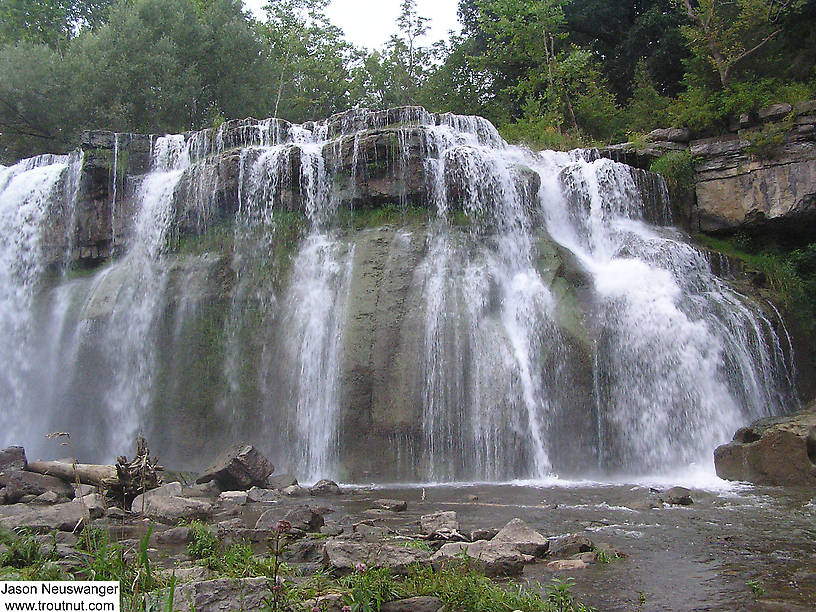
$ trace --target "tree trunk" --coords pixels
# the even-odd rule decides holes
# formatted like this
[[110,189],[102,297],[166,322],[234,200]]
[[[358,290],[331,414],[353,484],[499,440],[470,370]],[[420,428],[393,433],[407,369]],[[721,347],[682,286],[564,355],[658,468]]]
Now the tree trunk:
[[112,465],[78,464],[56,461],[38,461],[27,464],[27,471],[53,476],[70,483],[75,483],[78,476],[80,483],[108,488],[119,483],[116,467]]

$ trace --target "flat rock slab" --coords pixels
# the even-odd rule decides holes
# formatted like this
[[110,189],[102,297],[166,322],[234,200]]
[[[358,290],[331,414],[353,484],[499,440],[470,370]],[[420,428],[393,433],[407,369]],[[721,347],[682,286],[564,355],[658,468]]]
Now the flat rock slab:
[[[233,579],[225,578],[187,583],[175,586],[173,610],[179,612],[230,612],[238,610],[260,610],[265,608],[264,599],[271,596],[268,579],[264,577],[256,578]],[[166,603],[169,593],[166,588],[149,598],[162,610]]]
[[275,508],[266,511],[261,514],[255,524],[255,529],[276,530],[279,521],[287,521],[292,528],[307,532],[319,532],[321,528],[324,524],[324,520],[321,514],[313,508],[307,505],[302,505],[285,512],[285,514],[283,509]]
[[207,468],[196,481],[197,484],[203,484],[215,480],[223,490],[246,490],[253,486],[263,486],[266,482],[268,477],[274,470],[274,466],[254,446],[244,443],[239,443],[222,452],[211,467]]
[[149,490],[142,494],[136,496],[131,503],[131,512],[142,512],[143,508],[143,502],[147,505],[150,501],[159,497],[182,496],[182,485],[177,482],[171,482],[163,485],[154,489]]
[[422,597],[416,597],[383,603],[380,609],[383,612],[438,612],[443,609],[444,603],[440,598],[424,596]]
[[557,571],[568,571],[584,569],[588,567],[588,565],[585,561],[578,559],[568,559],[564,560],[558,560],[552,561],[547,564],[547,568]]
[[[24,506],[13,514],[0,518],[0,528],[9,529],[26,528],[36,531],[48,532],[55,529],[59,531],[74,531],[77,526],[82,526],[86,519],[86,509],[80,504],[74,501],[50,506],[40,506],[36,505]],[[103,514],[97,506],[87,508],[91,519],[99,518]]]
[[58,478],[27,471],[11,470],[0,471],[0,488],[5,488],[7,500],[12,503],[27,495],[38,496],[50,491],[69,499],[74,498],[74,491],[72,486]]
[[522,574],[524,565],[527,561],[526,557],[512,544],[505,542],[497,542],[481,540],[473,543],[450,543],[443,545],[431,559],[435,567],[442,566],[447,563],[457,563],[463,561],[463,554],[471,559],[467,560],[487,576],[491,577],[502,576],[516,576]]
[[401,512],[407,510],[407,501],[403,500],[389,499],[378,499],[373,502],[374,509],[381,509],[393,512]]
[[431,557],[430,551],[424,549],[407,547],[403,543],[383,541],[367,542],[360,539],[356,540],[349,540],[331,539],[325,545],[323,551],[323,563],[329,570],[339,574],[345,574],[358,570],[363,566],[370,568],[374,567],[391,569],[394,573],[406,573],[412,565],[428,563]]
[[459,527],[456,512],[452,511],[442,511],[431,514],[420,516],[420,526],[422,534],[430,535],[441,530],[459,531]]
[[515,518],[509,522],[490,540],[495,543],[504,542],[513,545],[523,554],[532,555],[536,557],[543,557],[547,552],[549,547],[549,543],[547,539],[539,533],[531,528],[521,519]]
[[158,496],[148,500],[145,505],[145,516],[166,524],[175,525],[183,520],[204,519],[212,515],[214,509],[213,504],[196,499],[174,496]]

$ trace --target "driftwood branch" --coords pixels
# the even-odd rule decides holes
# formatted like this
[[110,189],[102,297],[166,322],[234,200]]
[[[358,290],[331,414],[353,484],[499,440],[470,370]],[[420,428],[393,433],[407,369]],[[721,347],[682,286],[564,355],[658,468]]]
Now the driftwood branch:
[[115,486],[119,483],[116,467],[112,465],[79,464],[57,461],[39,461],[28,463],[27,470],[33,472],[56,477],[67,482],[74,482],[78,476],[80,483],[107,488]]

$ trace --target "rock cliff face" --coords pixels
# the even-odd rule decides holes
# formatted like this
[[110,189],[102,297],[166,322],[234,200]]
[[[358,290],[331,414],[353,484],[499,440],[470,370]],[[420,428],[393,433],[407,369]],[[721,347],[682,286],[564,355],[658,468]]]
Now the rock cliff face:
[[[704,458],[741,423],[783,411],[792,393],[786,348],[775,331],[776,313],[765,313],[714,275],[708,258],[667,225],[664,185],[654,174],[612,163],[586,151],[536,153],[506,144],[487,121],[408,108],[379,113],[356,111],[301,126],[275,120],[228,122],[215,129],[161,137],[89,132],[83,140],[83,163],[61,157],[6,170],[30,179],[29,188],[6,193],[7,209],[36,199],[47,219],[2,220],[32,249],[2,249],[8,300],[0,301],[0,325],[0,356],[19,371],[1,379],[21,400],[0,413],[0,436],[36,445],[44,432],[82,430],[73,448],[96,461],[118,454],[136,431],[143,432],[168,464],[201,469],[200,448],[245,438],[303,481],[331,476],[346,480],[485,480],[659,470]],[[39,274],[67,259],[83,265]]]
[[647,136],[647,144],[638,146],[630,142],[601,150],[603,155],[640,167],[648,167],[653,160],[670,151],[689,151],[694,161],[696,199],[692,204],[687,226],[693,231],[711,232],[756,231],[808,235],[816,226],[816,100],[795,105],[779,104],[763,109],[755,116],[744,115],[735,122],[729,135],[690,141],[688,131],[674,128],[654,131]]

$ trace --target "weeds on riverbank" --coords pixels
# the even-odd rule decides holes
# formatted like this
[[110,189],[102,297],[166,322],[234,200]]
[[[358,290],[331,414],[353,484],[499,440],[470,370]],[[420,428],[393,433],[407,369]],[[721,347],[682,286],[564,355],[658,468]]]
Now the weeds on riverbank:
[[[469,612],[521,610],[525,612],[590,612],[572,594],[573,581],[556,579],[545,587],[530,589],[511,583],[497,583],[478,572],[463,558],[461,563],[437,570],[425,565],[417,565],[401,576],[394,575],[389,569],[368,568],[362,563],[349,575],[337,578],[323,571],[295,580],[295,572],[281,561],[285,550],[289,531],[283,521],[273,531],[267,555],[254,555],[250,543],[238,542],[225,547],[207,525],[195,520],[188,525],[191,530],[188,554],[197,562],[215,573],[214,577],[238,579],[252,577],[265,577],[269,582],[270,595],[265,601],[265,611],[281,612],[322,609],[316,599],[329,594],[339,599],[347,612],[378,612],[384,602],[418,596],[431,596],[440,598],[448,611]],[[76,553],[58,564],[56,537],[51,545],[45,545],[31,532],[0,532],[0,543],[4,548],[0,558],[0,580],[112,580],[121,582],[123,612],[173,612],[176,583],[175,574],[155,571],[148,554],[152,526],[134,549],[111,541],[104,530],[86,528],[80,535]]]

